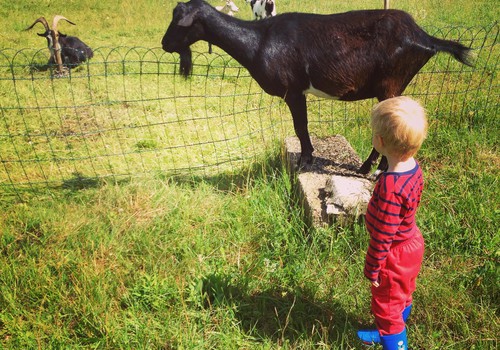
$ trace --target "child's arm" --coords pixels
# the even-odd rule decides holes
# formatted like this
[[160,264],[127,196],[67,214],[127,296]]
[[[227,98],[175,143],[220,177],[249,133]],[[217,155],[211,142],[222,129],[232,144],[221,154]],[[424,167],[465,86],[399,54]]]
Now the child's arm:
[[399,229],[404,216],[400,214],[404,210],[401,197],[395,193],[393,184],[391,178],[382,177],[374,190],[374,200],[370,201],[366,215],[366,222],[367,228],[370,234],[370,240],[365,262],[364,274],[372,283],[376,288],[380,282],[379,279],[379,273],[383,265],[385,265],[385,260],[392,244],[394,238]]

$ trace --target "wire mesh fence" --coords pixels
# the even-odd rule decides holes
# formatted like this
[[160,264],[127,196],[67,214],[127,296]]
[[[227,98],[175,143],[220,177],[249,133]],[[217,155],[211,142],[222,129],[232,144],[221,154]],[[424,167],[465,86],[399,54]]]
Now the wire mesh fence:
[[[266,149],[293,133],[292,121],[288,109],[280,99],[265,94],[242,66],[224,53],[196,53],[193,58],[194,65],[193,76],[186,81],[178,72],[178,56],[166,53],[159,48],[119,47],[95,49],[93,60],[73,69],[66,78],[56,78],[55,67],[47,67],[48,50],[0,50],[0,193],[17,195],[21,192],[89,182],[102,178],[116,179],[153,173],[167,176],[175,174],[210,175],[223,171],[234,171],[264,154]],[[498,60],[498,23],[486,28],[432,28],[427,30],[439,37],[457,40],[474,49],[477,55],[475,67],[464,66],[445,53],[436,56],[420,71],[404,93],[413,96],[425,104],[431,118],[438,118],[447,125],[459,127],[483,126],[497,130],[498,90],[497,72]],[[341,102],[309,97],[308,104],[311,133],[319,135],[342,133],[350,139],[364,139],[367,143],[369,111],[375,101]]]

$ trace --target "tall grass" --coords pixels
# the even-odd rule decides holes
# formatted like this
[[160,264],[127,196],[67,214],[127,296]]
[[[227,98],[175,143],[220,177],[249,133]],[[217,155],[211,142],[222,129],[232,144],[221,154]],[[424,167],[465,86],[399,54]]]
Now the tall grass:
[[[324,228],[306,227],[301,207],[294,201],[292,180],[284,168],[280,145],[270,142],[264,155],[238,171],[213,172],[199,176],[166,176],[158,171],[134,177],[66,181],[61,189],[42,192],[28,201],[0,201],[0,348],[13,349],[361,349],[354,331],[373,322],[369,312],[369,288],[361,272],[368,238],[362,223]],[[426,239],[426,256],[415,296],[415,308],[408,324],[410,343],[414,349],[498,349],[500,264],[499,197],[498,108],[482,108],[484,96],[479,96],[468,116],[440,113],[440,105],[431,98],[425,103],[431,115],[431,132],[418,156],[426,177],[426,189],[417,219]],[[44,48],[35,34],[20,31],[41,15],[60,13],[79,24],[67,30],[98,46],[157,46],[174,2],[141,1],[114,3],[106,1],[33,1],[28,3],[4,1],[0,5],[1,39],[2,47]],[[493,1],[393,1],[390,5],[410,11],[420,23],[431,26],[489,24],[498,18],[498,5]],[[103,140],[90,132],[94,129],[113,128],[112,120],[89,114],[83,107],[76,113],[82,120],[60,118],[37,120],[35,115],[27,127],[76,132],[84,125],[89,138],[111,146],[116,139]],[[277,11],[296,10],[324,13],[351,9],[382,6],[382,0],[339,2],[304,0],[298,6],[295,1],[279,1]],[[343,132],[362,155],[369,152],[367,125],[352,127],[350,118],[341,123],[321,122],[312,126],[316,134]],[[120,94],[159,94],[155,91],[137,91],[137,84],[116,89],[111,79],[88,90],[95,94],[115,93],[120,101]],[[158,130],[152,129],[133,143],[137,150],[157,147]],[[141,123],[124,105],[117,105],[112,113],[126,114],[130,123]],[[372,103],[368,101],[352,107],[362,116]],[[28,84],[40,94],[54,97],[35,81]],[[74,95],[71,101],[84,106],[85,95]],[[0,89],[0,100],[9,102],[10,92]],[[82,149],[71,147],[71,138],[66,139],[68,152],[79,153]],[[498,91],[492,91],[488,102],[497,105]],[[241,0],[239,17],[250,16]],[[315,112],[328,107],[311,102],[310,108]],[[168,108],[159,103],[149,108],[163,112]],[[15,141],[20,153],[27,144],[21,139]],[[124,164],[103,165],[113,171]],[[343,114],[333,104],[331,113]],[[138,135],[121,135],[116,127],[116,138]],[[233,103],[229,98],[222,108]],[[73,83],[88,84],[84,79]]]
[[[172,179],[152,178],[115,184],[103,182],[83,190],[69,189],[37,200],[5,207],[2,216],[1,335],[4,346],[10,348],[143,348],[292,349],[319,348],[350,349],[359,348],[354,333],[359,326],[370,323],[368,288],[361,274],[366,240],[363,225],[311,230],[304,225],[301,209],[292,200],[291,180],[279,164],[279,150],[275,149],[268,159],[237,175],[200,179]],[[415,299],[415,311],[409,323],[410,338],[415,347],[425,349],[495,349],[497,345],[498,321],[498,233],[495,227],[495,188],[476,201],[467,200],[471,195],[452,186],[446,195],[433,189],[442,176],[428,176],[429,182],[419,221],[427,240],[426,258]],[[483,215],[475,220],[478,205],[471,212],[470,205],[482,201]],[[460,210],[471,214],[468,220],[452,213]],[[466,203],[446,205],[451,199]],[[427,164],[426,173],[432,173]]]

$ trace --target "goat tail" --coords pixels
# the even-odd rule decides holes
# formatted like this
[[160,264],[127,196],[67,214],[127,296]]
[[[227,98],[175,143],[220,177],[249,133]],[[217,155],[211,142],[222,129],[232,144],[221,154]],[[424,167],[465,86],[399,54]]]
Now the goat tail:
[[445,40],[433,37],[433,49],[437,52],[446,52],[452,55],[455,59],[464,64],[473,67],[474,63],[477,56],[475,52],[471,49],[455,41]]

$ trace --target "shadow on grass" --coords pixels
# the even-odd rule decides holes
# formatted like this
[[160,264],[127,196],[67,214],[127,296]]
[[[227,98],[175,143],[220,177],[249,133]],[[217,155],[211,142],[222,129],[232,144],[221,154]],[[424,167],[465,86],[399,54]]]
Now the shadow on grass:
[[74,173],[72,178],[64,180],[61,186],[62,189],[66,189],[70,190],[75,191],[92,188],[96,188],[100,187],[102,182],[99,178],[91,177],[87,177],[80,173]]
[[75,193],[83,190],[100,188],[110,181],[116,184],[122,184],[130,182],[130,177],[123,177],[119,179],[115,177],[111,178],[91,177],[78,172],[74,172],[70,178],[59,181],[49,182],[51,181],[32,183],[27,183],[20,185],[12,184],[5,184],[0,190],[2,197],[6,204],[16,202],[27,202],[34,198],[42,199],[49,197],[53,197],[59,194],[66,193]]
[[[153,177],[161,181],[167,181],[177,185],[196,187],[202,182],[211,186],[220,191],[232,191],[244,188],[252,182],[260,179],[264,179],[278,171],[282,171],[282,167],[283,161],[281,152],[273,150],[259,160],[253,162],[247,166],[228,172],[216,173],[209,175],[158,173]],[[23,184],[6,183],[0,188],[3,198],[10,201],[28,201],[32,198],[50,196],[57,194],[61,189],[66,193],[74,193],[88,189],[96,189],[107,184],[124,184],[134,181],[134,176],[129,174],[105,176],[101,177],[95,176],[89,176],[79,172],[74,172],[72,176],[61,181],[50,181],[30,182]]]
[[264,179],[270,175],[283,170],[284,161],[283,156],[279,150],[267,154],[260,159],[255,161],[248,165],[231,172],[218,173],[213,175],[187,175],[183,174],[177,175],[162,174],[158,177],[163,180],[168,180],[180,185],[186,185],[194,187],[201,182],[208,184],[221,191],[230,191],[246,187],[251,181],[255,181],[260,179]]
[[283,290],[278,287],[271,287],[265,290],[249,294],[247,286],[236,286],[231,282],[231,278],[223,275],[211,274],[202,279],[203,308],[229,307],[235,309],[235,314],[242,331],[249,335],[258,339],[269,339],[281,345],[286,343],[293,344],[300,340],[308,340],[316,344],[322,342],[330,344],[340,344],[344,339],[352,337],[345,334],[354,334],[357,326],[356,319],[344,310],[342,306],[334,301],[326,303],[314,301],[314,297],[308,292],[298,288],[292,292]]

